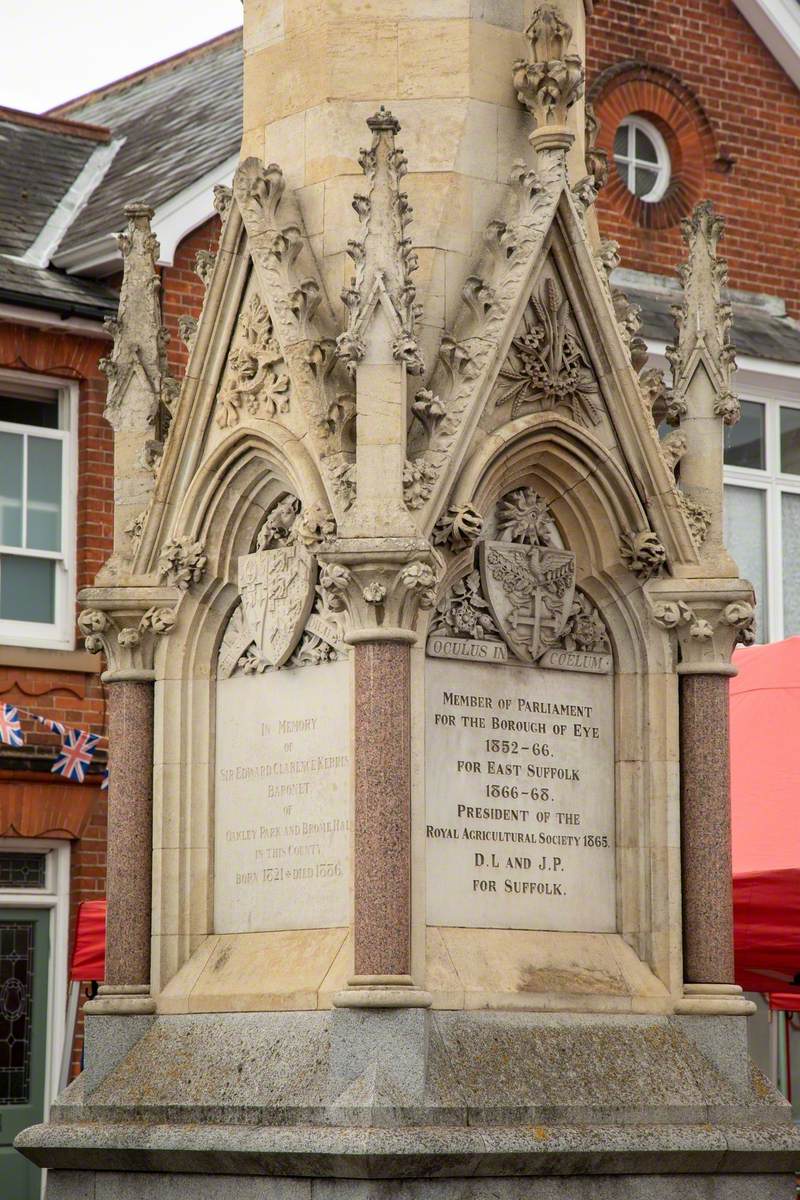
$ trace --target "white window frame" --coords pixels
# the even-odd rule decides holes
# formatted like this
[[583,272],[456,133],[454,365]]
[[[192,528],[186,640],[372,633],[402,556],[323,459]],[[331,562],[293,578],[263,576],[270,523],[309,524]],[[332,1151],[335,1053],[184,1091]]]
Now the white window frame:
[[31,852],[47,854],[45,888],[14,888],[0,889],[0,909],[42,908],[50,910],[46,1057],[45,1074],[44,1119],[48,1119],[50,1105],[57,1095],[64,1037],[67,993],[70,880],[70,844],[69,840],[43,839],[0,838],[0,850],[7,852]]
[[[757,595],[758,606],[766,613],[768,643],[784,639],[782,542],[781,535],[781,492],[800,494],[800,475],[792,475],[770,470],[771,465],[780,465],[780,407],[800,408],[800,365],[737,355],[737,369],[733,382],[735,392],[741,399],[764,403],[765,407],[765,470],[725,466],[723,475],[724,485],[743,486],[766,492],[766,535],[765,558],[766,598]],[[652,364],[666,371],[669,379],[669,365],[665,356],[665,342],[647,342]]]
[[780,409],[786,407],[800,410],[800,368],[781,364],[785,374],[781,375],[767,371],[740,368],[733,381],[740,399],[764,404],[765,469],[724,466],[724,484],[763,491],[766,495],[765,511],[766,533],[765,558],[766,598],[759,598],[767,617],[767,640],[772,643],[785,637],[784,620],[782,531],[781,497],[784,492],[800,496],[800,476],[780,471]]
[[28,646],[46,649],[75,649],[76,552],[77,546],[76,509],[77,487],[77,444],[79,388],[76,381],[19,371],[0,370],[0,386],[23,392],[28,385],[56,390],[59,396],[59,424],[57,430],[3,421],[0,407],[0,431],[57,439],[63,443],[62,485],[62,537],[60,553],[33,551],[18,547],[0,545],[0,554],[47,559],[56,562],[54,609],[55,620],[51,624],[0,619],[0,644]]
[[[654,203],[662,200],[669,186],[672,174],[670,154],[664,137],[655,125],[640,115],[632,114],[620,121],[617,131],[624,129],[628,131],[628,151],[623,156],[613,152],[614,162],[629,191],[635,195],[635,170],[640,168],[656,172],[656,179],[652,188],[646,195],[637,197],[644,203]],[[656,163],[636,157],[635,140],[637,130],[647,137],[653,145],[657,158]]]

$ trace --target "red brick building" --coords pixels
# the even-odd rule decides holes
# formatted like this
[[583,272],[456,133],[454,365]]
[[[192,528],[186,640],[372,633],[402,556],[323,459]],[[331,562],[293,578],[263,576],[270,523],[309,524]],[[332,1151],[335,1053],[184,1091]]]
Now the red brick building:
[[[63,1056],[68,964],[79,902],[104,897],[106,793],[101,787],[108,745],[101,739],[81,784],[54,772],[63,737],[37,718],[96,735],[105,731],[105,695],[96,657],[85,652],[76,624],[76,597],[110,554],[113,517],[112,435],[104,414],[107,381],[100,364],[112,345],[102,321],[115,313],[121,258],[114,233],[124,225],[124,203],[145,195],[157,212],[152,223],[161,242],[162,306],[171,341],[168,350],[173,372],[179,376],[187,359],[179,335],[178,316],[199,313],[204,287],[193,266],[198,250],[214,251],[219,231],[211,189],[232,176],[241,135],[241,34],[237,31],[66,105],[63,112],[41,116],[0,109],[0,540],[0,705],[18,711],[23,745],[0,744],[0,994],[3,986],[2,962],[22,956],[34,999],[21,1019],[10,1019],[0,1003],[0,1045],[7,1048],[0,1066],[0,1185],[12,1168],[9,1145],[17,1129],[39,1118],[63,1076],[62,1058],[70,1058],[73,1073],[80,1066],[81,1031]],[[169,102],[177,93],[182,98],[179,120]]]
[[[199,312],[203,289],[193,265],[197,252],[216,248],[217,224],[211,205],[212,186],[231,177],[241,135],[241,38],[237,31],[67,104],[43,117],[0,110],[0,425],[0,702],[97,734],[104,730],[104,690],[93,659],[75,638],[75,597],[111,551],[111,432],[103,417],[105,380],[98,362],[111,346],[102,319],[113,312],[120,259],[114,237],[126,202],[144,197],[156,210],[153,224],[161,242],[162,306],[173,372],[179,377],[187,360],[178,318]],[[726,241],[744,417],[728,434],[728,542],[761,596],[759,637],[771,640],[800,632],[800,299],[800,279],[794,262],[800,224],[793,169],[800,152],[800,7],[788,0],[596,0],[588,34],[587,93],[600,124],[598,144],[609,156],[609,177],[597,205],[601,234],[620,243],[621,265],[614,279],[641,308],[643,335],[657,364],[672,333],[669,306],[679,299],[674,267],[684,257],[680,223],[700,198],[710,198],[728,222]],[[48,993],[29,1030],[38,1090],[24,1124],[32,1123],[57,1084],[71,926],[80,901],[103,893],[105,796],[99,787],[106,746],[102,741],[84,784],[70,783],[51,773],[61,738],[23,713],[24,747],[0,746],[0,907],[0,931],[36,905],[50,910]]]

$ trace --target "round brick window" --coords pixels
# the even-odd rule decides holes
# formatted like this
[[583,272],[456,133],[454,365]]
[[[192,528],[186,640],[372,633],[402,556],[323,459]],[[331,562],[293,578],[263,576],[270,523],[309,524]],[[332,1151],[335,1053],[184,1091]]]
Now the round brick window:
[[629,62],[603,72],[589,92],[600,126],[596,145],[607,153],[611,168],[603,199],[632,223],[645,228],[663,228],[673,225],[689,214],[704,194],[707,168],[717,157],[713,134],[700,104],[684,85],[667,71]]

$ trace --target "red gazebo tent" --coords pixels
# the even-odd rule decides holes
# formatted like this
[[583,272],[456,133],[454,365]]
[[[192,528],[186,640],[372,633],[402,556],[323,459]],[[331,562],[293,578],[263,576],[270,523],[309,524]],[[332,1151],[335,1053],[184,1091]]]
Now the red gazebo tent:
[[106,900],[84,901],[78,907],[75,936],[69,972],[70,988],[65,1021],[59,1085],[59,1090],[63,1090],[68,1081],[81,983],[86,981],[103,982],[105,966]]
[[800,993],[800,636],[779,643],[737,650],[733,660],[740,674],[731,679],[731,791],[736,980],[745,990],[766,993]]

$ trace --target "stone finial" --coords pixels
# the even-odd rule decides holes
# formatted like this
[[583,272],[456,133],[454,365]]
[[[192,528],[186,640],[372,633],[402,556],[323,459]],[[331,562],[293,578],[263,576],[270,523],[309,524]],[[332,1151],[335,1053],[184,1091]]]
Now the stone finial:
[[123,259],[123,276],[117,317],[106,323],[114,336],[113,353],[99,363],[109,380],[105,416],[114,430],[115,519],[114,538],[115,554],[130,558],[133,549],[128,528],[135,516],[145,508],[154,485],[154,469],[159,461],[178,384],[169,373],[166,351],[169,338],[161,319],[159,299],[160,279],[157,264],[160,247],[150,225],[154,210],[142,201],[126,205],[127,227],[118,237]]
[[688,262],[678,271],[684,290],[684,303],[672,309],[676,325],[676,342],[666,350],[672,367],[675,393],[679,396],[689,385],[698,357],[703,357],[717,385],[719,415],[728,425],[738,420],[738,407],[731,393],[731,382],[734,369],[735,353],[730,338],[732,311],[730,304],[723,298],[723,290],[727,282],[727,262],[717,254],[719,242],[724,232],[724,220],[714,210],[710,200],[697,205],[691,217],[682,221],[683,238],[688,250]]
[[727,265],[717,252],[725,224],[709,202],[704,202],[681,224],[689,258],[679,272],[684,291],[684,302],[672,309],[676,325],[676,342],[666,350],[673,376],[671,419],[686,441],[680,469],[681,488],[691,502],[709,516],[708,531],[702,545],[702,557],[707,564],[716,559],[720,567],[730,570],[731,564],[723,546],[723,469],[724,427],[738,421],[741,406],[732,391],[735,354],[730,338],[732,310],[723,293],[727,280]]
[[406,170],[406,158],[394,140],[401,126],[391,113],[383,107],[366,122],[372,134],[371,146],[360,153],[360,163],[368,184],[366,194],[356,193],[352,203],[362,225],[361,237],[348,242],[348,253],[356,267],[351,283],[342,294],[346,312],[346,328],[336,339],[336,353],[356,382],[356,495],[341,536],[411,536],[418,531],[410,510],[421,507],[430,495],[428,461],[420,458],[410,461],[407,455],[408,414],[407,375],[419,375],[425,370],[415,328],[421,312],[411,278],[419,263],[407,233],[412,211],[400,184]]
[[368,331],[378,307],[383,310],[390,326],[392,359],[404,364],[411,374],[421,374],[424,368],[415,332],[418,307],[411,277],[418,264],[407,233],[412,211],[407,195],[400,190],[400,181],[406,172],[406,158],[394,141],[401,126],[389,111],[382,108],[366,122],[373,135],[371,148],[361,152],[360,163],[369,184],[368,195],[356,194],[352,204],[362,224],[362,238],[348,242],[348,253],[356,266],[351,286],[342,293],[347,312],[347,327],[337,340],[337,352],[353,374],[367,352]]
[[568,150],[576,137],[567,127],[568,110],[583,96],[585,77],[582,60],[578,54],[567,52],[574,32],[553,5],[543,2],[534,11],[525,33],[530,45],[530,58],[515,61],[513,72],[513,81],[519,100],[533,115],[536,127],[530,138],[535,148],[555,148]]

